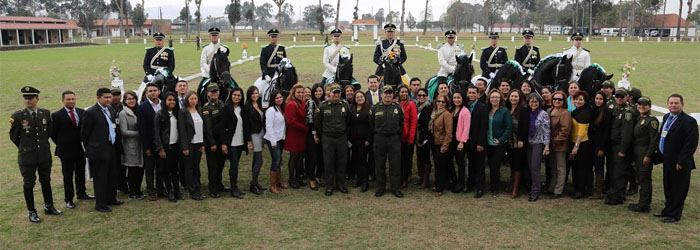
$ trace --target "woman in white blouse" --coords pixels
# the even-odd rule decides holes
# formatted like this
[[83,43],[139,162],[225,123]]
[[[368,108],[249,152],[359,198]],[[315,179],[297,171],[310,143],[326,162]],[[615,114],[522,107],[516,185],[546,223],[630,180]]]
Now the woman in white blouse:
[[185,97],[186,103],[185,107],[180,111],[178,121],[178,127],[182,152],[184,157],[185,167],[185,176],[190,195],[193,200],[202,200],[205,198],[201,193],[200,188],[201,184],[200,179],[201,174],[199,168],[202,154],[204,151],[203,141],[204,143],[204,132],[205,128],[203,122],[201,111],[199,106],[198,97],[194,91],[188,91]]
[[248,130],[246,123],[244,122],[242,105],[244,102],[244,96],[243,91],[239,86],[232,89],[229,101],[221,111],[222,128],[224,129],[223,138],[224,143],[221,147],[223,153],[227,155],[230,163],[229,175],[231,183],[231,195],[235,198],[242,199],[244,194],[237,186],[238,174],[238,168],[240,157],[243,151],[248,151],[245,141],[244,135]]
[[289,187],[282,180],[280,172],[281,155],[284,144],[286,129],[283,106],[284,101],[284,97],[280,91],[276,90],[271,93],[268,108],[265,113],[265,132],[264,139],[270,151],[271,156],[270,177],[270,191],[275,194],[279,193],[278,187],[285,188]]

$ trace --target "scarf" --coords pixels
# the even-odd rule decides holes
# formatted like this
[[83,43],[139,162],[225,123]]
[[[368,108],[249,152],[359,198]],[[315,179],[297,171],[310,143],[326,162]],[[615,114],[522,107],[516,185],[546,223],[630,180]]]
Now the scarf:
[[571,114],[572,118],[575,119],[578,123],[585,124],[589,124],[591,121],[592,117],[592,113],[591,109],[588,104],[586,104],[580,108],[576,108]]
[[535,110],[530,112],[530,113],[529,134],[531,139],[534,135],[536,130],[536,121],[540,113],[544,111],[542,109],[538,107],[539,108]]
[[426,100],[425,102],[421,103],[420,102],[417,106],[417,113],[420,114],[424,108],[431,105],[432,104],[430,100]]
[[437,118],[441,116],[444,111],[445,113],[445,109],[439,109],[434,111],[433,111],[431,115],[431,118],[429,122],[429,130],[432,134],[434,132],[433,129],[434,123]]

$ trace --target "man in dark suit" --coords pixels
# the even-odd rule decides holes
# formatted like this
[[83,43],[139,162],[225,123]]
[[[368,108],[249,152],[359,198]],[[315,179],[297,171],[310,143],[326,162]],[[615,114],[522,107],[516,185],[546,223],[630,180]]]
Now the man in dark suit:
[[487,139],[488,123],[488,114],[489,112],[487,106],[479,100],[479,88],[471,84],[467,89],[467,95],[468,101],[467,106],[471,113],[471,126],[467,143],[467,154],[469,162],[468,171],[467,185],[464,192],[470,192],[472,188],[476,188],[475,198],[481,198],[483,194],[485,179],[485,174],[484,169],[485,165],[485,151]]
[[[55,112],[50,116],[53,123],[52,130],[50,131],[52,139],[56,145],[55,155],[59,157],[61,161],[65,194],[64,199],[67,208],[72,209],[76,206],[72,199],[76,193],[79,200],[95,199],[86,193],[85,181],[85,156],[80,135],[81,118],[84,117],[84,109],[75,108],[76,96],[73,91],[67,90],[62,93],[62,100],[64,107]],[[73,183],[73,178],[75,178],[75,189]]]
[[698,144],[698,127],[697,122],[694,118],[683,112],[683,97],[678,94],[672,94],[667,101],[670,113],[664,115],[660,134],[659,147],[659,151],[662,155],[663,171],[663,179],[665,199],[665,208],[659,213],[654,214],[654,216],[663,217],[662,222],[671,223],[679,221],[682,214],[685,200],[687,196],[690,184],[691,174],[691,170],[696,168],[693,156]]
[[115,149],[116,135],[116,114],[110,105],[112,97],[111,91],[106,88],[101,88],[97,90],[97,103],[93,106],[87,109],[84,116],[80,133],[88,160],[91,174],[93,178],[96,202],[95,206],[95,210],[99,212],[111,212],[111,209],[106,205],[120,205],[124,202],[116,199],[117,183],[117,168],[114,164],[114,157],[117,157]]
[[[366,96],[371,100],[365,100],[373,105],[377,104],[382,102],[381,97],[379,90],[379,85],[380,85],[378,76],[374,75],[370,75],[367,80],[368,84],[368,89],[366,92]],[[374,150],[368,150],[368,181],[375,181],[375,171],[374,154]],[[367,147],[371,149],[373,147],[371,144]]]
[[163,181],[158,173],[162,173],[162,169],[156,171],[157,161],[156,154],[153,152],[155,148],[154,143],[154,132],[153,125],[156,112],[159,112],[161,108],[160,100],[159,99],[160,91],[157,85],[153,83],[149,83],[146,87],[147,100],[138,106],[136,112],[138,122],[139,134],[144,152],[144,163],[148,196],[149,200],[154,201],[157,199],[156,190],[160,196],[167,197],[165,190]]

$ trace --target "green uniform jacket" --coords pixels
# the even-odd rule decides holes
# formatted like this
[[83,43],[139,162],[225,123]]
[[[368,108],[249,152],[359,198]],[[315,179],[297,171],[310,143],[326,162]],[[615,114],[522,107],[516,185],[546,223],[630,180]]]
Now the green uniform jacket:
[[[621,107],[617,106],[612,110],[613,119],[611,127],[611,142],[614,151],[618,151],[613,154],[620,152],[627,154],[632,149],[631,147],[634,140],[633,135],[634,125],[637,120],[637,118],[632,110],[627,104]],[[616,149],[614,146],[619,146]]]
[[659,127],[659,122],[657,118],[648,114],[640,117],[636,123],[633,130],[634,142],[635,147],[646,147],[646,151],[643,156],[647,157],[652,158],[653,154],[656,149],[657,145],[657,140],[659,135],[658,131]]
[[218,146],[225,143],[221,141],[221,137],[219,133],[223,132],[221,117],[221,110],[225,105],[219,100],[216,104],[210,101],[206,103],[202,109],[202,112],[205,129],[205,144],[209,147],[214,146],[214,145]]
[[10,139],[17,147],[19,151],[18,156],[18,165],[26,165],[50,162],[52,161],[49,140],[49,135],[52,128],[52,123],[50,111],[46,109],[37,108],[36,119],[32,118],[29,109],[19,110],[12,114],[10,121],[11,125],[9,133]]
[[370,118],[370,129],[373,131],[370,134],[372,142],[375,134],[386,135],[401,135],[402,133],[404,118],[402,107],[396,102],[386,105],[382,102],[380,102],[373,106],[371,111]]
[[351,116],[349,114],[350,108],[347,102],[344,100],[334,103],[329,100],[324,100],[314,112],[314,123],[319,137],[325,134],[326,135],[334,137],[338,137],[346,134],[347,130],[347,125],[349,124]]

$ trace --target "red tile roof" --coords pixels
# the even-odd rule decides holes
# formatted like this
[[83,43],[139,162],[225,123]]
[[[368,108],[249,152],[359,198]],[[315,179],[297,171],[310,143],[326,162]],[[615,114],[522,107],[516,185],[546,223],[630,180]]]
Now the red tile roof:
[[61,20],[48,17],[35,17],[13,16],[0,16],[0,29],[65,29],[81,29],[74,21],[70,20]]
[[0,22],[3,22],[7,21],[11,22],[15,21],[20,22],[61,22],[65,23],[67,21],[48,17],[36,17],[16,16],[0,16]]
[[[667,14],[665,15],[658,15],[657,14],[655,18],[652,17],[654,22],[651,24],[645,24],[645,26],[657,27],[661,27],[663,22],[663,26],[671,28],[672,27],[676,27],[678,24],[678,14]],[[686,23],[686,19],[681,18],[681,27],[685,27]],[[623,28],[628,26],[628,22],[623,20],[622,24]],[[636,26],[634,27],[639,27],[641,22],[635,21],[634,25]],[[696,26],[691,22],[688,24],[693,27]],[[618,22],[615,27],[619,27],[620,22]]]
[[352,24],[357,25],[357,24],[366,25],[379,25],[379,22],[377,20],[373,19],[356,19],[358,20],[353,20]]
[[22,30],[39,29],[43,30],[44,29],[83,29],[76,25],[67,24],[63,23],[64,24],[41,23],[0,23],[0,29],[18,29]]

